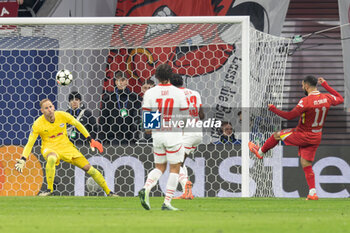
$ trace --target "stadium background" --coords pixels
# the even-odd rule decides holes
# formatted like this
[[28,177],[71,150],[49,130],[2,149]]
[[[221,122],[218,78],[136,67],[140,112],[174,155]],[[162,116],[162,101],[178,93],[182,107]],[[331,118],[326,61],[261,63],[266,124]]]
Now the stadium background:
[[[12,52],[10,57],[7,51],[2,51],[1,58],[3,84],[1,88],[2,97],[0,105],[2,112],[0,120],[3,124],[0,133],[1,145],[23,145],[26,141],[25,136],[29,131],[29,127],[39,112],[24,110],[33,108],[33,103],[39,99],[41,94],[56,95],[58,101],[64,103],[67,99],[68,89],[56,90],[51,74],[57,69],[57,51],[42,56],[38,53],[27,56],[37,58],[36,66],[30,67],[26,74],[35,78],[28,82],[18,81],[10,81],[18,85],[12,87],[8,87],[8,79],[16,78],[18,74],[5,75],[6,71],[6,65],[14,65],[24,54]],[[321,74],[332,83],[334,88],[344,94],[343,66],[340,41],[320,36],[309,39],[307,45],[313,48],[299,51],[288,59],[288,67],[286,75],[285,98],[285,108],[290,109],[302,95],[299,85],[302,78],[305,74]],[[348,197],[350,190],[347,183],[350,177],[349,159],[347,155],[347,145],[349,141],[347,130],[347,114],[339,107],[330,112],[325,127],[323,146],[318,151],[316,165],[322,168],[315,178],[322,183],[317,189],[324,190],[323,197]],[[289,6],[286,18],[282,28],[282,36],[288,36],[306,33],[327,28],[339,21],[339,13],[336,1],[292,1]],[[282,167],[280,174],[282,178],[284,191],[289,193],[289,195],[280,190],[281,196],[305,196],[305,188],[306,184],[302,175],[300,166],[295,159],[296,152],[293,148],[283,147],[286,168]],[[52,16],[106,16],[112,12],[100,9],[96,12],[91,12],[93,2],[88,1],[62,1]],[[34,91],[23,95],[27,95],[22,104],[23,108],[15,109],[13,104],[3,104],[10,100],[8,94],[14,91],[21,93],[22,86],[30,85]],[[131,188],[133,180],[123,180],[116,172],[115,177],[115,187],[127,183],[130,190],[129,196],[137,193]],[[223,176],[227,176],[227,186],[237,185],[234,175],[235,171],[227,170]],[[218,162],[206,163],[205,174],[214,174],[216,169],[215,166]],[[219,196],[220,188],[208,187],[204,186],[210,196]],[[53,64],[47,71],[47,75],[43,77],[46,81],[41,83],[37,71],[45,72],[44,67],[49,64]],[[67,195],[81,195],[81,192],[74,190],[74,186],[66,188]],[[327,33],[328,36],[340,38],[340,31],[335,30]],[[44,82],[48,87],[44,93],[37,92],[37,87],[42,87]],[[83,97],[88,103],[93,97],[87,95]],[[0,181],[4,180],[3,176],[7,174],[2,170],[0,174]],[[149,161],[148,156],[141,158],[141,162]],[[114,152],[104,156],[110,156],[114,162]],[[101,78],[106,78],[105,73],[100,72]],[[63,167],[61,171],[68,169],[72,174],[76,172]],[[199,187],[197,195],[201,196],[202,191]],[[294,123],[284,123],[286,127],[290,126]],[[119,157],[130,156],[117,153]],[[108,79],[106,79],[105,88],[108,88]],[[56,183],[67,183],[63,179]],[[199,180],[203,178],[204,174],[198,176]],[[133,173],[133,170],[126,170],[127,173]],[[75,182],[73,174],[71,183]],[[112,3],[105,1],[106,6]],[[37,148],[34,154],[39,155]],[[24,71],[18,70],[19,75]],[[20,116],[15,120],[14,115]],[[225,162],[229,165],[233,161]],[[226,192],[226,196],[233,195]],[[131,155],[140,158],[140,155]],[[84,80],[81,84],[83,90]],[[95,101],[98,101],[99,95]],[[205,158],[209,160],[214,158]]]

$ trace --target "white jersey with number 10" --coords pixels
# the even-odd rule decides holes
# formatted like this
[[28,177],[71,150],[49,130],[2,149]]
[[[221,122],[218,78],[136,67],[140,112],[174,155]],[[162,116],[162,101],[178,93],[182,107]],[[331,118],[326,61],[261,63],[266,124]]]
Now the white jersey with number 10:
[[180,128],[174,125],[178,120],[183,120],[181,116],[185,116],[188,115],[188,109],[189,109],[185,94],[179,89],[170,84],[158,84],[158,85],[150,89],[145,93],[143,103],[142,109],[150,111],[156,111],[158,110],[161,114],[161,130],[153,130],[152,134],[153,136],[158,133],[167,132],[176,132],[180,130]]

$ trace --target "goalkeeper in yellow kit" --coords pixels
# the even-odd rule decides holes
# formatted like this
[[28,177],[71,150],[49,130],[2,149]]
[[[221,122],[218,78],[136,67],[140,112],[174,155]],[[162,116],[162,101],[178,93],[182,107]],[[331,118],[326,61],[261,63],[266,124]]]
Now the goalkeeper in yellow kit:
[[43,113],[33,124],[31,132],[27,143],[23,151],[21,159],[17,159],[15,167],[18,172],[22,172],[26,161],[38,136],[42,138],[41,152],[46,161],[46,176],[48,188],[47,192],[40,193],[39,196],[48,196],[53,195],[53,184],[57,165],[59,165],[61,159],[62,160],[82,169],[90,175],[95,181],[105,192],[109,196],[117,196],[109,189],[103,176],[98,170],[91,166],[87,159],[83,156],[68,138],[66,129],[67,127],[67,123],[76,127],[85,137],[90,144],[93,151],[96,147],[101,154],[103,150],[102,144],[91,138],[89,133],[84,126],[71,115],[68,113],[61,111],[55,111],[55,107],[49,99],[43,99],[40,103],[41,112]]

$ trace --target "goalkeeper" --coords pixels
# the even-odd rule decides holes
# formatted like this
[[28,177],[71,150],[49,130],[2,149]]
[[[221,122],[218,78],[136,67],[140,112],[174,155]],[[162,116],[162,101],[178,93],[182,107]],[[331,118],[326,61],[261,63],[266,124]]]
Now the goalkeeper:
[[104,178],[100,172],[92,166],[90,164],[86,158],[81,154],[69,139],[67,135],[67,123],[74,126],[83,134],[90,144],[93,151],[94,151],[96,147],[101,154],[103,150],[102,144],[91,138],[89,133],[84,126],[71,115],[68,113],[61,111],[55,111],[55,107],[49,99],[43,99],[40,103],[41,111],[43,115],[36,119],[34,123],[27,143],[23,151],[21,158],[17,160],[15,167],[18,172],[22,172],[26,161],[38,136],[42,138],[41,152],[46,161],[46,175],[48,190],[39,194],[39,196],[49,196],[54,194],[53,186],[56,169],[56,167],[60,162],[62,160],[80,168],[87,172],[104,191],[109,196],[116,196],[108,187]]

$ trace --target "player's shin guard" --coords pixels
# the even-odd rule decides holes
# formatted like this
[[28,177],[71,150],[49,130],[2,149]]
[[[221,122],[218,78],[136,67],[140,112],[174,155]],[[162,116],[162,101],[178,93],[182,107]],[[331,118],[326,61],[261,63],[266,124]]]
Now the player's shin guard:
[[167,185],[166,187],[167,189],[164,202],[166,205],[170,205],[170,203],[173,197],[177,187],[178,183],[179,174],[175,173],[170,173],[168,179]]
[[278,143],[278,142],[274,137],[274,135],[270,135],[272,136],[266,140],[264,144],[261,148],[261,150],[264,154],[265,153],[269,150],[276,146]]
[[110,193],[110,189],[109,189],[105,180],[103,176],[98,170],[91,166],[89,170],[87,172],[94,180],[104,191],[107,195]]
[[306,180],[309,187],[309,190],[314,189],[315,189],[315,176],[313,171],[312,166],[308,166],[303,168],[305,175]]
[[48,188],[51,192],[55,191],[53,190],[53,186],[55,175],[55,170],[56,172],[55,165],[57,161],[57,158],[54,156],[48,156],[46,166],[46,176]]
[[185,188],[187,180],[188,182],[187,167],[183,165],[183,166],[180,167],[179,176],[179,182],[182,188],[183,193],[185,193]]
[[162,175],[162,171],[156,168],[154,169],[148,174],[146,182],[144,186],[145,189],[148,193],[157,183],[157,182],[161,176]]

